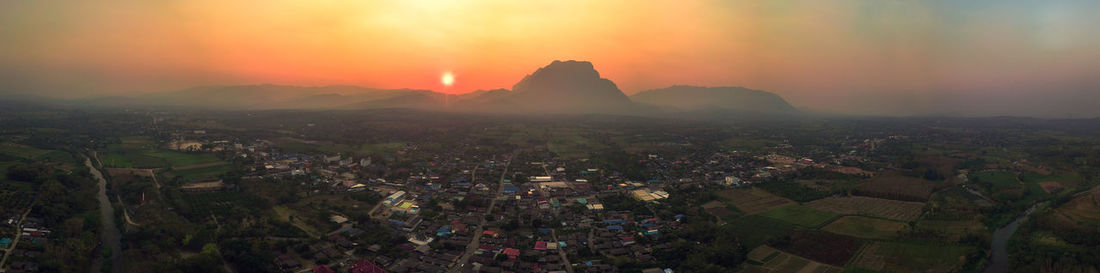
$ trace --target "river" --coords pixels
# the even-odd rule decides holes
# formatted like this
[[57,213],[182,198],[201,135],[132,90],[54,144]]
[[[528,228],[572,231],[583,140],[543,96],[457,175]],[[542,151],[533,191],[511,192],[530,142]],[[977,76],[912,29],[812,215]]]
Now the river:
[[[89,169],[93,176],[97,179],[99,191],[97,197],[98,197],[101,216],[102,228],[100,235],[102,243],[111,249],[111,268],[113,273],[119,273],[122,266],[120,257],[121,251],[121,235],[116,224],[114,210],[106,193],[106,181],[99,170],[95,168],[89,159],[85,157],[85,164]],[[93,272],[98,273],[101,265],[97,263],[92,268]]]
[[997,229],[993,235],[991,247],[991,261],[984,271],[984,273],[1002,273],[1007,271],[1009,260],[1007,246],[1009,240],[1019,227],[1020,223],[1026,220],[1031,213],[1040,205],[1044,203],[1040,203],[1032,206],[1012,222],[1005,226]]

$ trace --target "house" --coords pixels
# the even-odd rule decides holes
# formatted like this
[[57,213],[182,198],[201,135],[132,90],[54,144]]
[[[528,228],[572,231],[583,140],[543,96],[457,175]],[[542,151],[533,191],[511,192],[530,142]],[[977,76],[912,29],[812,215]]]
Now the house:
[[386,273],[386,271],[376,265],[365,259],[362,259],[353,265],[349,271],[349,273]]
[[520,255],[520,251],[518,249],[512,248],[507,248],[501,253],[505,255],[506,255],[511,259],[515,259]]
[[312,270],[313,270],[314,273],[336,273],[331,268],[326,265],[317,265],[319,266],[314,266]]

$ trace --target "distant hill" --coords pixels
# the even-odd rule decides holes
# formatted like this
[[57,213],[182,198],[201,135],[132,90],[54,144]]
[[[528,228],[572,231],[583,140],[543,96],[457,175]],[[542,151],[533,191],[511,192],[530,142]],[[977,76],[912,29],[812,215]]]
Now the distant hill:
[[513,86],[511,94],[501,99],[512,109],[502,109],[515,111],[545,113],[616,113],[628,110],[631,106],[631,100],[617,88],[615,84],[607,79],[601,78],[592,63],[584,61],[571,61],[555,61],[525,77]]
[[797,110],[781,97],[773,93],[739,87],[711,87],[681,86],[677,85],[666,88],[649,90],[638,93],[630,97],[634,102],[678,111],[732,111],[766,113],[774,113],[797,112]]
[[799,112],[779,96],[768,92],[735,87],[708,87],[678,86],[644,91],[628,98],[611,80],[603,79],[590,61],[553,61],[523,78],[510,89],[480,90],[465,94],[447,95],[429,90],[401,89],[379,89],[342,85],[309,87],[278,85],[203,86],[174,91],[125,96],[89,98],[70,101],[79,105],[116,107],[121,106],[186,107],[210,109],[247,110],[282,109],[351,109],[406,108],[440,111],[507,113],[608,114],[647,115],[678,115],[716,117],[727,117],[730,111],[766,114]]
[[102,105],[129,105],[174,106],[220,109],[340,109],[370,107],[385,105],[386,100],[394,103],[391,107],[420,107],[429,103],[439,94],[429,90],[397,89],[377,89],[354,86],[332,86],[306,87],[264,84],[266,85],[215,86],[196,87],[175,91],[145,94],[129,97],[94,98],[85,100],[86,102]]

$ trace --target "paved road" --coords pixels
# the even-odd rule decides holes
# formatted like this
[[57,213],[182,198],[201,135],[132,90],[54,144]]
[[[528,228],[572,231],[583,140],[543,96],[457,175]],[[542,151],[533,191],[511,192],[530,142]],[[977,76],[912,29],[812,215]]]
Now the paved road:
[[[480,245],[480,239],[484,230],[484,226],[488,223],[483,217],[480,223],[475,231],[472,239],[465,252],[456,264],[456,266],[452,266],[449,272],[453,273],[457,272],[469,262],[470,257],[472,257]],[[491,198],[490,205],[486,213],[487,215],[491,215],[497,199],[502,193],[502,187],[507,176],[510,165],[518,156],[518,151],[514,151],[512,157],[507,162],[499,180],[497,187],[497,194]]]
[[[569,261],[567,257],[566,252],[563,248],[559,247],[558,252],[561,257],[562,261],[563,262],[568,273],[574,273],[574,269],[571,262]],[[554,241],[554,243],[560,242],[557,237],[556,234],[556,229],[551,229],[551,234]]]
[[16,235],[13,241],[8,249],[4,250],[5,252],[2,259],[0,259],[0,269],[3,268],[11,252],[17,247],[21,237],[22,231],[21,229],[24,221],[33,207],[33,204],[37,202],[37,196],[32,204],[22,215],[19,221],[16,226],[17,228]]

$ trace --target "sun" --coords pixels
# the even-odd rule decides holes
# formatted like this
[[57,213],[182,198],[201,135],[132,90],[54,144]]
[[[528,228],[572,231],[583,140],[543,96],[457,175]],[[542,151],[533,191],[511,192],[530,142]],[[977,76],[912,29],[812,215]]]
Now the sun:
[[454,84],[455,79],[454,75],[450,72],[446,72],[442,75],[441,80],[442,84],[446,86],[450,86]]

